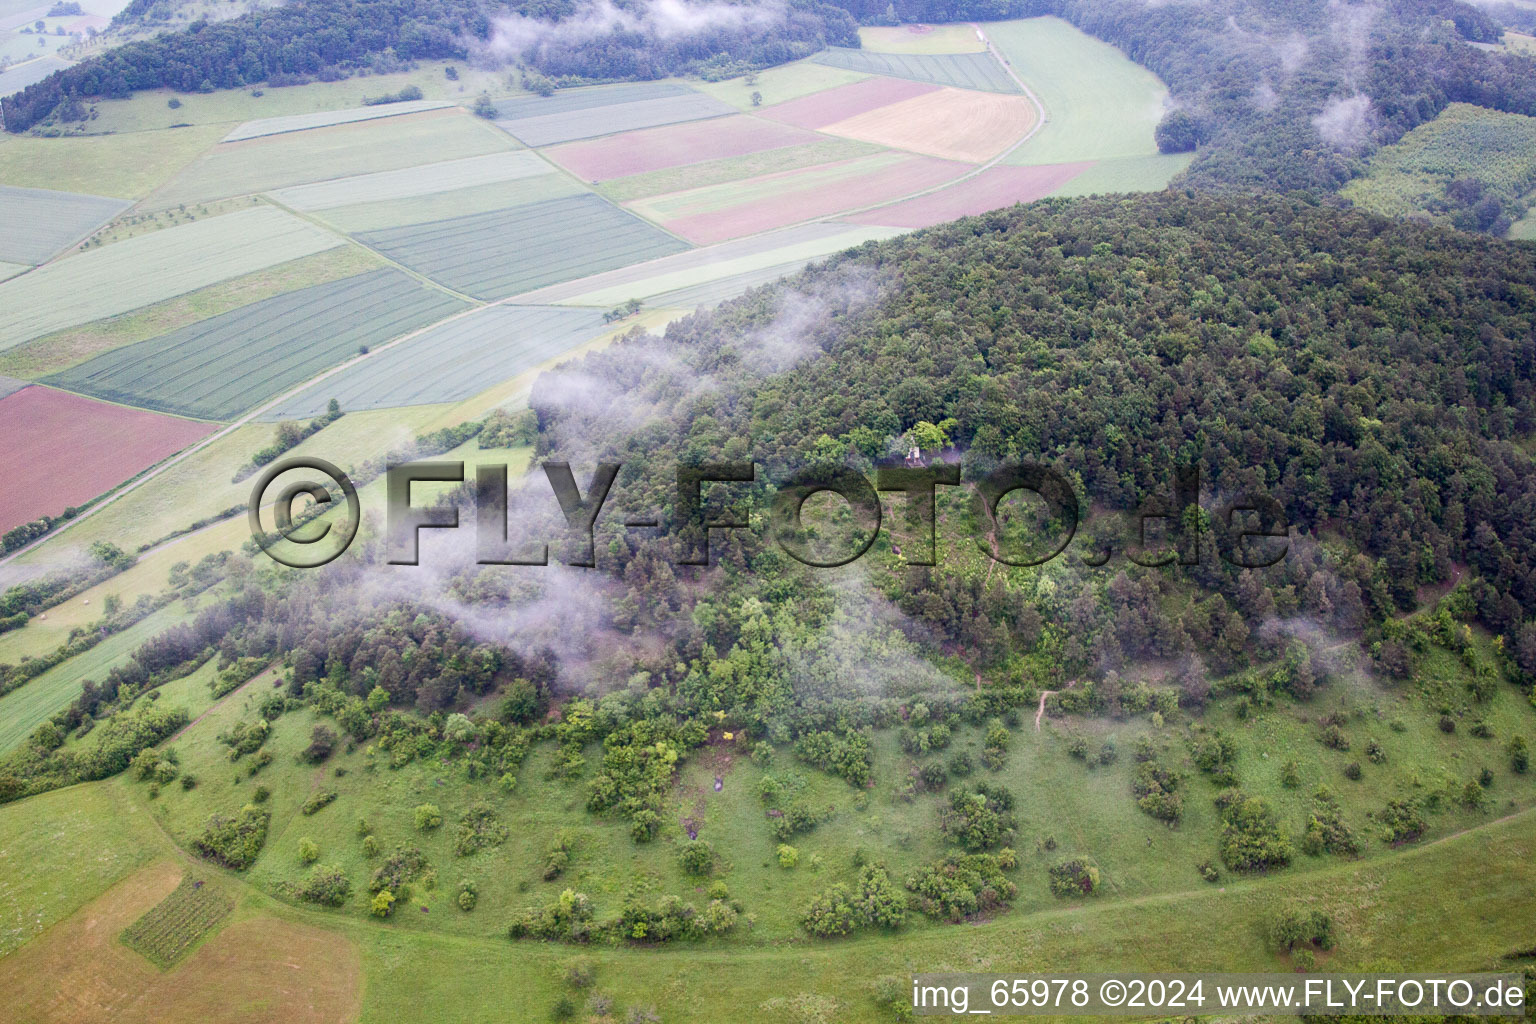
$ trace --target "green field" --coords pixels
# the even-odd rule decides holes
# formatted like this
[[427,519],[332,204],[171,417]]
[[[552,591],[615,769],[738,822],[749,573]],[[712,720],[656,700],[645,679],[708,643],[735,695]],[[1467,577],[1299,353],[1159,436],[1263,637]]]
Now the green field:
[[81,655],[44,673],[0,699],[0,754],[7,752],[20,743],[37,727],[80,695],[82,681],[86,679],[100,680],[108,669],[147,639],[190,616],[178,603],[159,611],[128,629],[109,637]]
[[223,132],[219,128],[198,127],[123,135],[77,136],[56,139],[6,134],[0,137],[0,181],[13,186],[51,189],[132,199],[142,198],[176,174],[199,154],[215,143]]
[[1106,159],[1094,164],[1052,194],[1056,196],[1082,196],[1105,193],[1158,191],[1166,187],[1171,180],[1189,166],[1193,158],[1192,153]]
[[544,201],[502,211],[361,234],[360,241],[432,280],[477,298],[494,299],[680,251],[686,244],[596,196],[590,194]]
[[0,184],[0,221],[6,224],[6,232],[0,239],[0,261],[27,264],[42,263],[63,249],[83,239],[99,226],[129,206],[129,202],[96,196],[31,189],[22,189]]
[[986,46],[970,24],[960,23],[937,25],[902,25],[887,27],[862,27],[859,32],[861,47],[868,51],[880,53],[953,54],[985,52]]
[[1505,199],[1525,196],[1536,183],[1536,118],[1457,103],[1447,107],[1437,118],[1411,131],[1398,142],[1375,153],[1366,176],[1352,180],[1340,194],[1362,208],[1391,216],[1428,215],[1444,220],[1449,209],[1446,187],[1458,179],[1475,179]]
[[123,242],[77,254],[0,285],[0,351],[52,332],[120,314],[344,244],[342,238],[267,205],[134,237]]
[[392,170],[510,150],[517,144],[486,122],[461,110],[431,112],[317,129],[215,146],[146,200],[146,209],[163,209],[228,197],[252,194],[338,178]]
[[1011,165],[1033,165],[1156,155],[1158,150],[1152,134],[1162,116],[1167,90],[1154,74],[1134,63],[1113,46],[1090,37],[1064,21],[1051,17],[985,24],[986,33],[1014,70],[1029,86],[1045,108],[1048,123],[1033,137],[1004,160]]
[[356,364],[278,406],[263,417],[270,420],[301,419],[322,414],[330,398],[337,398],[346,410],[457,402],[484,390],[488,382],[507,380],[575,347],[609,329],[597,312],[556,307],[501,306],[488,307],[428,331]]
[[694,83],[698,90],[747,112],[756,108],[751,99],[754,93],[761,97],[761,105],[772,105],[868,78],[868,74],[829,66],[807,59],[795,63],[768,68],[756,73],[750,85],[745,76],[712,83],[704,82]]
[[115,349],[47,379],[54,386],[118,402],[205,419],[229,419],[357,354],[361,347],[375,347],[464,309],[463,303],[394,269],[384,269],[275,296],[160,337]]
[[1017,93],[1021,90],[1013,77],[988,53],[956,53],[944,54],[875,52],[867,50],[832,47],[812,57],[818,63],[866,74],[877,74],[953,87],[1003,93]]

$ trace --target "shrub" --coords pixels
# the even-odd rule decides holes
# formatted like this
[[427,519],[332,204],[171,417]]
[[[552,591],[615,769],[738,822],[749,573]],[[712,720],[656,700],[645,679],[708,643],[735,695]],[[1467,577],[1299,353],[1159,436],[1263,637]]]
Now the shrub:
[[1346,733],[1336,724],[1330,724],[1324,729],[1320,738],[1322,743],[1329,748],[1343,752],[1350,751],[1351,743]]
[[298,843],[299,858],[302,864],[310,864],[318,860],[319,849],[314,840],[308,837],[302,837]]
[[1087,860],[1079,858],[1058,863],[1049,870],[1051,892],[1059,898],[1067,898],[1092,895],[1100,886],[1100,874],[1098,868]]
[[1177,772],[1152,761],[1143,761],[1137,765],[1132,781],[1132,790],[1142,811],[1159,820],[1172,823],[1179,821],[1182,815],[1182,798],[1176,791],[1180,785],[1181,777]]
[[561,995],[551,1008],[550,1019],[554,1021],[564,1021],[572,1019],[576,1015],[577,1007],[571,998],[567,995]]
[[1448,715],[1441,715],[1438,721],[1438,727],[1443,733],[1450,734],[1455,732],[1456,727],[1456,723],[1454,719]]
[[193,844],[197,852],[204,857],[237,871],[245,869],[253,863],[264,844],[270,816],[267,812],[248,804],[234,818],[216,814],[210,816],[203,831]]
[[305,901],[328,906],[341,906],[351,894],[352,888],[350,881],[338,866],[316,866],[297,892],[299,898]]
[[441,810],[435,804],[427,803],[417,806],[414,810],[414,820],[416,829],[423,832],[430,831],[440,827],[443,821]]
[[1221,841],[1222,860],[1232,870],[1245,872],[1262,871],[1288,864],[1291,858],[1291,843],[1265,800],[1236,793],[1226,796]]
[[679,865],[686,874],[694,876],[708,875],[712,869],[715,855],[712,846],[707,842],[695,839],[684,843],[679,854]]
[[975,767],[973,760],[967,753],[961,752],[951,759],[948,766],[948,774],[958,778],[964,778],[974,773]]
[[1324,950],[1331,949],[1335,942],[1334,926],[1330,916],[1326,912],[1315,909],[1309,910],[1293,907],[1276,910],[1269,917],[1265,925],[1267,937],[1272,947],[1282,953],[1288,953],[1301,947],[1312,945]]
[[1360,851],[1359,841],[1352,830],[1343,819],[1341,809],[1330,791],[1325,787],[1319,791],[1313,803],[1301,841],[1302,850],[1309,855],[1317,857],[1325,852],[1354,858]]
[[308,816],[316,813],[334,801],[337,797],[337,793],[333,791],[324,791],[311,795],[300,808],[302,814]]
[[778,862],[780,867],[786,869],[791,869],[795,867],[798,862],[798,851],[795,847],[784,844],[780,844],[777,848],[776,853]]
[[1012,813],[1013,797],[1006,790],[981,783],[972,790],[957,790],[951,793],[948,806],[940,811],[940,830],[950,840],[970,851],[977,851],[987,849],[1007,840],[1013,831],[1014,821]]
[[[454,851],[457,856],[469,856],[481,850],[501,845],[509,835],[509,829],[497,820],[491,808],[484,804],[477,804],[462,815],[455,828]],[[417,809],[417,825],[421,828],[420,808]]]
[[412,848],[397,848],[373,873],[369,886],[370,891],[376,893],[387,889],[400,896],[407,885],[422,875],[427,869],[427,862],[419,850]]
[[370,911],[372,915],[382,918],[388,918],[392,913],[396,898],[393,893],[386,889],[378,892],[372,897],[370,904]]
[[907,909],[907,898],[892,882],[883,866],[870,864],[863,867],[857,883],[851,887],[840,884],[833,886],[814,897],[801,923],[811,934],[821,937],[842,936],[863,928],[894,928],[903,925]]
[[198,779],[195,776],[189,773],[181,776],[180,784],[184,791],[188,791],[196,787]]
[[1198,866],[1198,870],[1204,880],[1211,883],[1219,882],[1220,876],[1220,871],[1209,861],[1205,861]]
[[1377,816],[1383,827],[1383,841],[1396,845],[1418,839],[1428,827],[1421,813],[1410,801],[1394,800],[1389,802]]
[[1528,771],[1529,765],[1529,758],[1527,744],[1523,736],[1517,735],[1510,740],[1507,748],[1511,761],[1511,766],[1514,772],[1522,774]]
[[1003,874],[1017,865],[1012,850],[1006,848],[995,854],[952,854],[913,873],[906,881],[906,888],[913,893],[913,906],[928,916],[951,921],[958,921],[1008,904],[1017,896],[1017,886]]
[[1282,765],[1280,779],[1282,786],[1289,789],[1299,788],[1301,782],[1299,764],[1294,760],[1289,760]]
[[868,736],[853,731],[840,736],[827,730],[807,734],[799,739],[793,748],[796,757],[822,770],[841,777],[854,786],[863,787],[870,781],[872,766],[872,755]]
[[365,858],[371,859],[377,855],[378,851],[378,846],[376,838],[371,834],[363,837],[362,844],[362,852]]
[[565,981],[568,986],[579,989],[589,988],[594,983],[595,977],[594,968],[590,960],[582,959],[574,962],[566,969]]
[[337,740],[337,734],[326,726],[318,725],[313,728],[311,742],[301,755],[304,760],[310,763],[322,763],[333,753]]
[[947,781],[949,773],[943,763],[935,761],[923,765],[918,771],[918,775],[924,787],[929,790],[937,790],[943,788]]
[[1358,781],[1362,779],[1363,775],[1363,770],[1360,762],[1350,762],[1343,768],[1343,774],[1349,779],[1353,781]]
[[268,787],[264,785],[258,785],[253,792],[253,802],[257,804],[265,803],[270,797],[270,791]]

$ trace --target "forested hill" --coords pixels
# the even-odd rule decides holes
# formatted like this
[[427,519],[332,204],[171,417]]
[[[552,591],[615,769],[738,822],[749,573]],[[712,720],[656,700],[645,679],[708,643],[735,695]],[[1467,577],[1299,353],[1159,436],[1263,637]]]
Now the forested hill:
[[[1147,657],[1189,657],[1222,674],[1276,649],[1287,622],[1367,640],[1389,673],[1407,672],[1409,657],[1382,626],[1415,605],[1419,586],[1461,579],[1464,615],[1505,636],[1529,683],[1536,680],[1536,527],[1536,250],[1442,230],[1390,223],[1293,199],[1163,194],[1131,200],[1050,201],[964,220],[904,239],[868,245],[778,289],[767,289],[669,328],[663,361],[641,341],[586,358],[578,371],[591,393],[614,396],[611,405],[573,406],[561,375],[539,381],[531,399],[543,425],[541,455],[652,465],[657,451],[689,459],[753,457],[771,480],[811,461],[840,461],[864,470],[905,453],[920,423],[941,424],[971,477],[1001,461],[1043,459],[1077,481],[1093,507],[1129,510],[1170,489],[1174,461],[1199,465],[1207,495],[1267,494],[1281,503],[1300,540],[1276,568],[1139,569],[1119,555],[1107,569],[1080,571],[1075,555],[1052,567],[1050,598],[1027,577],[1016,592],[999,575],[926,569],[892,582],[892,600],[931,634],[997,665],[1041,642],[1041,619],[1064,626],[1044,663],[1067,676]],[[615,537],[631,608],[665,607],[662,558]],[[671,480],[662,472],[626,498],[636,510],[671,505]],[[764,373],[764,353],[806,354],[792,372]],[[742,592],[771,591],[757,574]]]

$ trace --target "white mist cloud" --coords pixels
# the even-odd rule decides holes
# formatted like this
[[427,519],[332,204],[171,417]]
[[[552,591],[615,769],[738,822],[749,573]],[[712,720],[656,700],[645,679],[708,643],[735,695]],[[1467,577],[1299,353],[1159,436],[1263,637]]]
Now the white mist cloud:
[[717,30],[744,30],[764,28],[783,19],[784,7],[777,2],[742,5],[714,2],[690,3],[679,0],[652,0],[622,9],[609,0],[588,0],[572,16],[556,22],[513,14],[493,19],[491,40],[481,48],[486,54],[503,58],[519,58],[547,46],[576,46],[621,32],[639,34],[658,41],[683,38]]
[[1355,152],[1365,147],[1370,141],[1370,133],[1375,121],[1374,109],[1370,97],[1360,92],[1347,97],[1335,96],[1330,98],[1321,112],[1312,119],[1312,123],[1326,143],[1342,152]]

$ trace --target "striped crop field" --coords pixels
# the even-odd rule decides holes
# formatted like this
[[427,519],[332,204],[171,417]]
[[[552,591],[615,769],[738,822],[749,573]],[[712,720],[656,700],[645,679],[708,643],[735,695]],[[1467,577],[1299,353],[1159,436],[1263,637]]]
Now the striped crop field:
[[550,173],[551,166],[535,154],[524,149],[343,178],[278,190],[271,194],[273,199],[293,209],[310,212],[358,204],[389,201],[441,193]]
[[475,395],[495,383],[526,372],[611,329],[596,310],[503,305],[485,308],[430,330],[402,344],[361,361],[286,402],[264,417],[273,420],[309,418],[324,412],[329,398],[336,398],[344,409],[351,410],[456,402]]
[[226,143],[255,138],[422,112],[454,106],[453,102],[438,100],[419,100],[330,111],[289,115],[248,121],[232,130],[224,139]]
[[739,156],[709,160],[613,179],[596,186],[595,191],[616,203],[713,185],[745,180],[767,174],[837,162],[880,152],[882,147],[852,140],[814,135],[811,143],[764,150]]
[[0,434],[6,441],[0,448],[0,478],[9,482],[0,492],[0,533],[46,515],[58,515],[71,506],[81,506],[213,431],[211,425],[105,403],[35,385],[15,392],[0,400]]
[[261,206],[146,234],[72,256],[0,284],[0,351],[51,332],[117,315],[218,283],[345,244],[340,237],[272,207]]
[[360,234],[480,214],[488,214],[547,200],[588,193],[586,189],[568,175],[549,169],[549,164],[542,164],[547,173],[436,193],[331,208],[316,214],[327,223],[351,234]]
[[0,73],[0,97],[19,92],[28,86],[43,80],[55,72],[71,66],[70,62],[52,55],[47,55],[34,60],[18,64]]
[[630,204],[636,210],[696,244],[709,244],[839,213],[931,188],[968,172],[969,165],[927,157],[882,152],[869,157],[761,177],[746,181],[660,196]]
[[235,902],[233,898],[207,881],[186,876],[173,891],[125,930],[121,936],[123,943],[162,969],[169,969],[181,960],[208,934],[234,910]]
[[22,264],[39,264],[87,236],[98,227],[131,205],[126,200],[40,189],[17,188],[0,184],[0,223],[5,226],[0,235],[0,261]]
[[360,241],[433,280],[476,298],[495,299],[687,249],[686,244],[592,194],[536,202],[510,209],[358,235]]
[[645,83],[577,90],[550,97],[524,98],[502,106],[496,124],[528,146],[545,146],[623,132],[709,118],[734,113],[736,108],[718,99],[674,83]]
[[50,383],[67,389],[148,408],[211,419],[230,419],[358,353],[359,347],[380,345],[465,308],[461,301],[423,285],[396,269],[384,269],[279,295],[154,339],[116,349],[49,378]]
[[549,150],[546,155],[576,176],[594,183],[707,161],[736,157],[768,150],[816,143],[816,133],[788,125],[740,115],[636,131],[601,139],[571,143]]
[[831,47],[811,58],[817,62],[849,70],[926,82],[938,85],[1002,93],[1016,93],[1020,91],[1018,84],[1002,65],[988,53],[932,54],[910,53],[881,53],[858,49]]
[[146,210],[162,210],[229,197],[249,195],[317,182],[472,157],[516,148],[515,142],[489,124],[460,109],[452,108],[219,144],[193,162],[145,201]]

